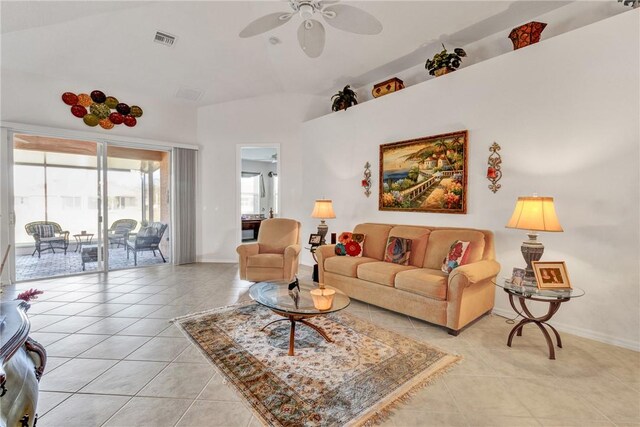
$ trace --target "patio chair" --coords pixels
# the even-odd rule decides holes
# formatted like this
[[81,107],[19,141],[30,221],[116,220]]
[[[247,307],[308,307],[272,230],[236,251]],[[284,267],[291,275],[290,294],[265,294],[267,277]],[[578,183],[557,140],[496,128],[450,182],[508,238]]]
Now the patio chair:
[[69,245],[69,231],[63,231],[61,227],[58,223],[47,221],[36,221],[25,224],[25,229],[28,235],[32,236],[35,241],[35,249],[32,256],[37,252],[40,259],[42,251],[51,250],[54,254],[56,249],[63,249],[65,256]]
[[126,250],[126,242],[129,238],[129,234],[135,229],[137,225],[137,221],[133,219],[121,219],[113,222],[111,226],[108,231],[108,239],[110,244],[116,243],[119,248],[121,244]]
[[158,250],[164,263],[167,263],[161,251],[159,246],[162,240],[162,237],[168,225],[158,222],[152,222],[146,227],[142,227],[134,238],[126,240],[127,260],[131,251],[134,253],[134,265],[137,266],[137,253],[143,251],[152,251],[155,257]]

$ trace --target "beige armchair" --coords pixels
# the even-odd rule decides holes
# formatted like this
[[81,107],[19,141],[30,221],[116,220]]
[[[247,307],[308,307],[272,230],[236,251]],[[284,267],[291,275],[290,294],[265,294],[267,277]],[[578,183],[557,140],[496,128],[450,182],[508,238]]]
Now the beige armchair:
[[262,220],[259,231],[257,243],[244,244],[237,247],[237,252],[239,256],[239,273],[241,279],[251,281],[284,280],[292,280],[297,273],[299,261],[300,248],[300,222],[291,219],[277,218]]

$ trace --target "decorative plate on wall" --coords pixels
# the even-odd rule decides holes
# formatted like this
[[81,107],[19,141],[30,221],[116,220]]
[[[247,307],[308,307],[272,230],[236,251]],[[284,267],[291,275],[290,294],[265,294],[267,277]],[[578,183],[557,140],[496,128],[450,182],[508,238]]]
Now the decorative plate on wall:
[[113,128],[117,125],[123,124],[128,127],[135,127],[138,119],[144,114],[142,108],[136,105],[129,106],[128,104],[119,102],[117,98],[105,95],[105,93],[99,90],[94,90],[89,95],[85,93],[77,94],[70,92],[66,92],[62,94],[62,101],[67,105],[71,106],[70,110],[73,116],[83,119],[84,123],[88,126],[94,127],[98,125],[102,128],[108,130]]

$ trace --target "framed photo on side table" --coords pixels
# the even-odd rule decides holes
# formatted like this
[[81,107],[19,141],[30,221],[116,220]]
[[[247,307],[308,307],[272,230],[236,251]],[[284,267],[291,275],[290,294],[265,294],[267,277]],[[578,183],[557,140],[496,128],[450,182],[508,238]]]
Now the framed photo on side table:
[[310,234],[309,243],[310,245],[315,246],[319,246],[321,242],[322,236],[319,234]]
[[522,268],[513,268],[512,278],[511,280],[512,284],[516,285],[517,286],[522,286],[526,272],[526,270]]
[[571,285],[564,261],[533,261],[532,265],[537,283],[537,287],[540,289],[555,289],[559,290],[564,289],[571,289]]

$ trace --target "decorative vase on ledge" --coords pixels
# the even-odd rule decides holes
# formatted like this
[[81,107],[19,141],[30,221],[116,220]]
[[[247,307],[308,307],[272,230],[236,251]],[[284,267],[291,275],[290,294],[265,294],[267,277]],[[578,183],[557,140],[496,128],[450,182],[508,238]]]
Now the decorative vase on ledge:
[[514,50],[539,42],[541,34],[547,25],[546,23],[533,21],[513,29],[509,35],[514,47]]

